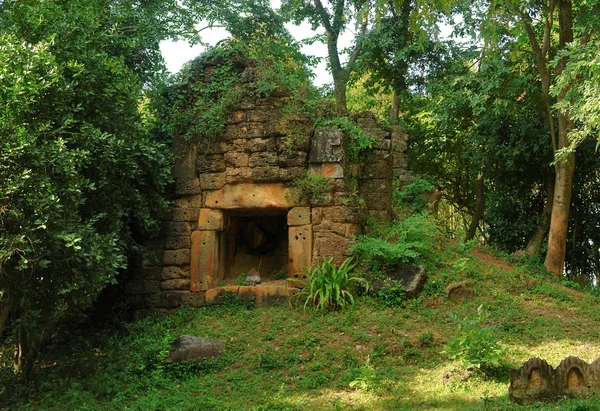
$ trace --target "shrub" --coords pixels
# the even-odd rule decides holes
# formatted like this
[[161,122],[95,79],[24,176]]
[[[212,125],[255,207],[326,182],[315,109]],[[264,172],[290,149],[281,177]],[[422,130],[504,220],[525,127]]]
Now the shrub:
[[451,320],[457,323],[456,332],[453,338],[447,344],[443,353],[448,355],[450,359],[458,359],[462,361],[462,366],[466,369],[488,370],[499,366],[504,354],[504,350],[498,343],[493,335],[494,327],[483,325],[489,316],[480,304],[477,310],[477,315],[473,317],[466,317],[461,322],[455,314],[451,313]]
[[333,262],[333,258],[328,258],[308,270],[309,279],[305,280],[289,279],[300,284],[305,288],[298,294],[299,298],[305,297],[304,309],[310,305],[314,305],[319,309],[324,310],[328,308],[343,308],[354,303],[354,298],[350,290],[353,283],[360,283],[365,281],[361,278],[351,276],[351,272],[355,267],[351,258],[347,258],[338,266]]
[[371,270],[377,270],[389,265],[413,263],[424,255],[434,242],[437,228],[433,219],[424,214],[415,214],[389,226],[372,235],[363,235],[358,237],[358,242],[351,248],[360,261]]

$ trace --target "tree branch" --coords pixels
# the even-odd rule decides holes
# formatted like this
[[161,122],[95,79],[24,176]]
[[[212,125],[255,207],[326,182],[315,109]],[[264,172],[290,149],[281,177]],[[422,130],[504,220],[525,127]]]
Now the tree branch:
[[332,28],[329,14],[328,14],[320,0],[314,0],[314,4],[317,11],[321,19],[323,26],[328,33],[332,33]]

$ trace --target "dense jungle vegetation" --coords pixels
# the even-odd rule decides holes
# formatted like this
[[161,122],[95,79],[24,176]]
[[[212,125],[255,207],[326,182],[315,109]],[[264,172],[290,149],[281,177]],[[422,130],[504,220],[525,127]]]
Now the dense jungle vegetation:
[[[569,354],[591,361],[599,356],[600,182],[598,148],[600,135],[600,4],[597,0],[461,1],[381,0],[284,0],[275,9],[269,1],[140,0],[0,0],[0,409],[200,409],[204,410],[391,409],[511,409],[507,394],[508,370],[537,355],[555,364]],[[371,109],[384,127],[399,123],[411,137],[410,160],[414,183],[394,193],[395,222],[373,226],[369,235],[357,238],[356,261],[341,268],[350,298],[344,297],[303,310],[293,306],[254,308],[237,301],[130,324],[123,304],[104,305],[144,254],[143,239],[156,230],[172,180],[171,139],[179,133],[210,135],[221,132],[228,109],[237,99],[234,76],[224,69],[215,85],[191,103],[178,91],[190,79],[193,61],[176,74],[168,75],[158,46],[162,40],[179,39],[202,44],[206,27],[225,27],[231,36],[198,58],[239,55],[258,61],[258,96],[280,86],[291,90],[290,115],[319,113],[314,124],[342,128],[350,137],[349,153],[356,162],[373,141],[349,120],[352,113]],[[386,265],[398,262],[424,264],[430,276],[422,296],[411,301],[399,290],[375,293],[345,280],[373,276]],[[200,364],[164,365],[169,343],[181,332],[221,338],[230,344],[223,357]],[[317,58],[301,53],[303,44],[324,43],[333,84],[319,88],[311,84]],[[474,294],[462,302],[446,298],[446,285],[468,279]],[[564,400],[545,409],[598,409],[597,400]],[[295,39],[285,27],[307,21],[315,32],[305,40]],[[432,192],[442,195],[434,213],[425,201]],[[355,36],[349,49],[339,42],[346,30]],[[326,277],[332,268],[312,267]]]

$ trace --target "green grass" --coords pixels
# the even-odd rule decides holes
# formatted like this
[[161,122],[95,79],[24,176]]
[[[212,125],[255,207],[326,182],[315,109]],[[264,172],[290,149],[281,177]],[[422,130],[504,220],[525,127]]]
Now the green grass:
[[[429,267],[431,285],[424,296],[403,306],[390,308],[366,298],[357,298],[357,304],[347,310],[320,312],[292,308],[288,306],[253,308],[238,304],[183,310],[171,316],[126,325],[126,331],[74,332],[57,337],[43,352],[32,384],[25,385],[12,376],[8,367],[0,368],[0,399],[5,409],[120,410],[417,410],[425,409],[459,410],[521,410],[526,409],[597,410],[600,400],[573,400],[521,408],[508,402],[508,368],[519,366],[530,357],[539,356],[555,366],[566,356],[574,354],[589,362],[600,356],[600,300],[595,296],[564,287],[525,265],[513,266],[479,250],[469,251],[447,246],[437,268]],[[456,331],[448,313],[454,313],[460,318],[474,314],[481,303],[489,314],[488,324],[495,326],[494,338],[507,350],[503,365],[487,375],[473,374],[467,379],[463,379],[459,362],[453,362],[440,352]],[[220,359],[202,364],[166,366],[162,364],[170,342],[181,333],[227,340],[226,350]],[[474,288],[474,296],[463,302],[448,301],[440,291],[448,282],[469,278]]]

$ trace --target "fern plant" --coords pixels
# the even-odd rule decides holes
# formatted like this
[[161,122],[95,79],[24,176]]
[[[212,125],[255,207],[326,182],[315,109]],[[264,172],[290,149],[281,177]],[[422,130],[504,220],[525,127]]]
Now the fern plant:
[[343,308],[354,304],[354,297],[351,292],[352,283],[363,283],[367,286],[366,281],[359,277],[353,277],[351,274],[356,265],[353,262],[353,258],[348,258],[342,262],[339,266],[334,263],[333,258],[329,258],[312,267],[307,272],[308,280],[288,279],[301,285],[302,290],[298,295],[300,298],[305,297],[304,308],[314,305],[317,309],[324,310],[330,308]]

